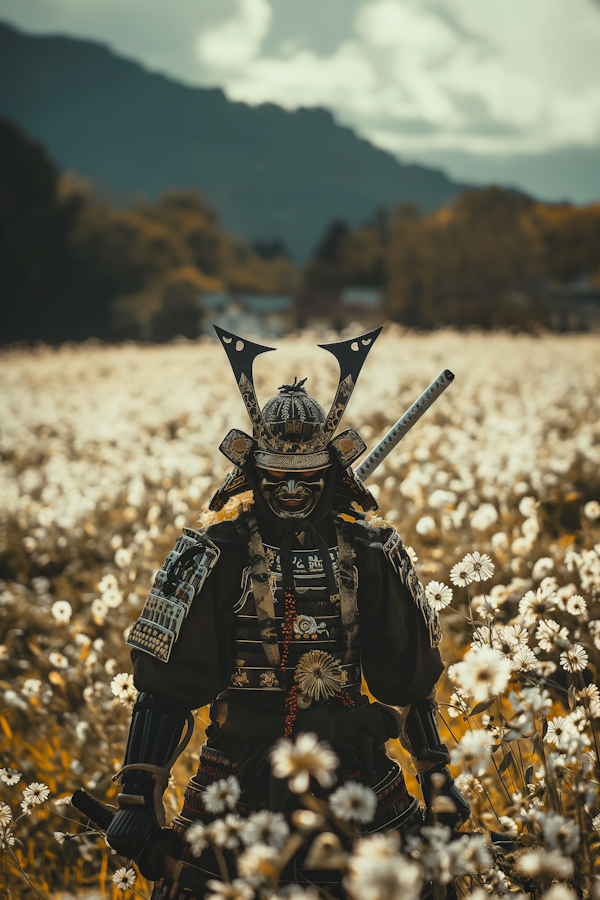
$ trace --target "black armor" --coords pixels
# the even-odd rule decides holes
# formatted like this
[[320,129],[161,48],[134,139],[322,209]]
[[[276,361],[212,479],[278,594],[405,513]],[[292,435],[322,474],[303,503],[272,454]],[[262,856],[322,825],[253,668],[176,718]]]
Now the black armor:
[[[144,839],[162,824],[158,800],[182,731],[187,708],[211,702],[211,720],[198,771],[186,788],[183,808],[170,825],[183,842],[183,860],[217,874],[218,866],[209,849],[196,861],[184,839],[187,830],[194,821],[210,822],[214,817],[201,803],[205,787],[231,775],[239,779],[241,792],[237,808],[242,815],[265,808],[290,813],[295,802],[286,785],[271,777],[269,759],[277,739],[310,730],[332,745],[340,761],[336,783],[358,779],[372,788],[378,798],[373,821],[362,830],[367,833],[420,821],[419,802],[408,794],[400,766],[385,753],[385,742],[401,734],[402,718],[395,708],[411,706],[404,733],[413,748],[426,802],[431,799],[431,776],[424,769],[445,773],[448,754],[440,741],[428,696],[444,668],[439,655],[440,629],[409,556],[393,526],[365,518],[378,504],[350,468],[367,447],[353,428],[335,435],[363,364],[381,329],[338,344],[321,345],[340,362],[340,380],[328,414],[299,381],[285,386],[260,410],[254,387],[252,368],[255,357],[270,350],[217,328],[252,423],[252,436],[234,428],[219,447],[234,467],[209,503],[215,517],[232,497],[252,490],[253,502],[202,530],[185,529],[157,576],[143,610],[128,636],[140,698],[135,708],[125,762],[120,809],[109,831],[110,844],[127,855],[135,855]],[[187,900],[188,894],[167,878],[157,883],[154,899]],[[448,775],[446,793],[454,799],[459,819],[468,815],[461,797]],[[363,674],[378,702],[372,702],[360,691]]]

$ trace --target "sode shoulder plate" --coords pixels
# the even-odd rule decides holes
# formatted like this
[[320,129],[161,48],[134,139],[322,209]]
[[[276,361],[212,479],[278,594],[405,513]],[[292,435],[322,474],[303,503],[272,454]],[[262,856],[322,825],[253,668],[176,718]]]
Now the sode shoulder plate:
[[418,578],[410,558],[399,535],[394,529],[383,547],[383,551],[400,578],[404,586],[408,589],[424,620],[428,630],[431,648],[437,647],[442,640],[442,632],[437,614],[431,606],[425,594],[424,588]]
[[201,589],[207,577],[220,556],[220,549],[206,535],[192,529],[184,528],[183,533],[178,539],[174,548],[168,555],[162,569],[158,572],[141,614],[131,629],[127,644],[149,654],[162,662],[168,662],[174,644],[178,637],[182,622],[187,615],[194,597]]

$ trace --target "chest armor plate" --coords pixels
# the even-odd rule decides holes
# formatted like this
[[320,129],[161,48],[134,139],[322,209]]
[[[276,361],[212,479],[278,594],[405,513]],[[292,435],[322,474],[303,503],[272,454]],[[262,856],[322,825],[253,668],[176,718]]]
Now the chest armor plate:
[[[297,612],[285,667],[287,685],[294,684],[294,673],[300,658],[310,650],[321,650],[333,657],[341,664],[344,688],[360,684],[361,677],[358,632],[349,642],[342,622],[339,594],[332,600],[329,596],[323,564],[318,552],[313,549],[295,549],[292,554]],[[263,647],[249,569],[242,576],[242,594],[234,610],[234,669],[230,686],[238,689],[282,691],[286,689],[282,683],[281,672],[270,666]],[[265,544],[264,548],[270,582],[275,604],[274,626],[281,657],[283,659],[285,610],[282,590],[281,567],[278,548]],[[338,547],[329,548],[335,576],[339,586]],[[355,586],[359,573],[354,569]]]

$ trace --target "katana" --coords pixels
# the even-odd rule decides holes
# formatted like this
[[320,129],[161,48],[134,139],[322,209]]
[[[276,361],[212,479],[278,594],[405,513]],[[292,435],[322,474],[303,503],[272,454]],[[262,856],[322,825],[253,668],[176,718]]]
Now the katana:
[[414,425],[454,380],[454,373],[446,368],[429,386],[387,433],[356,470],[355,473],[363,482],[373,474],[378,467]]

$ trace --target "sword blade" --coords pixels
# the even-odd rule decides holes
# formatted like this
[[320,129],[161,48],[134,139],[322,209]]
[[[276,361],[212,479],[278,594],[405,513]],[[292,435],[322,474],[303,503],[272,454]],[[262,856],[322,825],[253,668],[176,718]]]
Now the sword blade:
[[455,376],[450,370],[446,369],[438,376],[395,424],[356,470],[355,473],[363,482],[372,475],[377,468],[413,426],[431,406],[452,382]]

